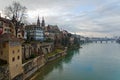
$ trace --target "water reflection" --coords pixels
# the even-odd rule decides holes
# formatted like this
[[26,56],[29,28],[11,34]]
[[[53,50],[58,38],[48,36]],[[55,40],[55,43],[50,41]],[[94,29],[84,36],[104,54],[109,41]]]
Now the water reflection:
[[72,58],[75,54],[79,54],[79,49],[75,49],[77,50],[71,50],[66,53],[69,53],[65,56],[54,61],[49,63],[39,70],[38,70],[37,74],[38,74],[35,79],[36,80],[44,80],[45,76],[46,76],[55,69],[58,69],[60,74],[62,72],[64,68],[63,67],[63,63],[67,64],[71,62]]
[[71,62],[72,58],[75,54],[79,54],[79,49],[75,49],[77,50],[72,50],[68,51],[68,54],[64,57],[66,58],[63,58],[62,62],[67,63]]

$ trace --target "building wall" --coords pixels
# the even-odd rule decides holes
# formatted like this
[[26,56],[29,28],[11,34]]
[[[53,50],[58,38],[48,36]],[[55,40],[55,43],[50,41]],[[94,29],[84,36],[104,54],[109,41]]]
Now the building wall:
[[17,34],[17,38],[19,38],[24,39],[24,38],[21,32],[20,32],[18,33]]
[[45,32],[45,37],[47,38],[51,38],[49,39],[55,40],[55,33],[49,32]]
[[9,80],[9,75],[8,77],[9,73],[8,66],[6,65],[4,66],[0,66],[0,80]]
[[25,30],[25,34],[24,38],[31,40],[38,40],[43,41],[44,39],[44,32],[42,28],[36,25],[30,25],[26,26]]
[[17,38],[22,39],[24,39],[25,33],[24,34],[25,30],[25,26],[21,24],[18,28],[17,34]]
[[44,57],[43,56],[39,56],[23,64],[24,75],[24,79],[25,79],[29,77],[34,73],[41,67],[44,65],[45,65],[46,61]]
[[22,59],[24,60],[30,58],[30,57],[32,53],[32,48],[30,44],[24,44],[22,47]]
[[9,63],[8,68],[9,66],[10,79],[12,79],[18,75],[22,73],[23,73],[22,64],[22,53],[21,44],[18,42],[12,42],[8,41],[10,42],[4,42],[0,43],[0,49],[1,47],[0,52],[2,51],[2,56],[0,53],[0,59],[7,61],[8,65]]
[[11,30],[9,26],[4,26],[8,24],[3,24],[3,34],[6,33],[10,33],[11,31],[9,30]]
[[6,23],[2,21],[0,21],[0,26],[2,29],[2,34],[7,33],[13,33],[11,34],[15,35],[15,26],[11,23],[13,22]]
[[[9,48],[9,67],[10,75],[11,79],[12,79],[18,75],[22,73],[23,73],[22,64],[22,50],[21,45],[17,44],[19,45],[14,46],[16,45],[10,45]],[[14,42],[14,44],[15,44],[15,43]]]
[[34,36],[35,40],[39,40],[43,41],[44,39],[43,31],[41,30],[35,30]]
[[53,43],[43,43],[41,46],[42,52],[45,54],[52,52],[54,47]]
[[45,46],[47,47],[42,47],[42,50],[44,54],[50,53],[51,51],[51,46]]
[[8,42],[4,42],[0,43],[0,59],[4,60],[8,62],[9,58],[8,59],[9,54],[7,53],[9,53],[9,49]]

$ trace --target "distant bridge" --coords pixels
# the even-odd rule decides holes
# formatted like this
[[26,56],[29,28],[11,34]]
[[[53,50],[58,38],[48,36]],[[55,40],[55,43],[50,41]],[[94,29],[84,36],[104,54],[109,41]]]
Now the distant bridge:
[[100,38],[96,39],[91,39],[92,42],[99,43],[112,43],[117,41],[114,39],[109,39],[103,38]]

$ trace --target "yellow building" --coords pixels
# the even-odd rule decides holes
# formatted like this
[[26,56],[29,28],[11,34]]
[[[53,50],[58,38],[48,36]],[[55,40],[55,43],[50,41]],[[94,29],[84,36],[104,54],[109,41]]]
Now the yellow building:
[[22,49],[21,44],[19,40],[20,39],[18,39],[14,36],[11,34],[6,33],[2,35],[0,35],[0,59],[6,61],[7,61],[7,62],[9,69],[9,76],[10,80],[13,79],[13,80],[18,78],[22,78],[23,71],[22,66]]
[[17,32],[17,38],[22,39],[24,39],[24,29],[25,31],[24,25],[20,25]]
[[1,17],[0,18],[0,34],[9,33],[13,33],[11,34],[15,35],[15,27],[11,20]]

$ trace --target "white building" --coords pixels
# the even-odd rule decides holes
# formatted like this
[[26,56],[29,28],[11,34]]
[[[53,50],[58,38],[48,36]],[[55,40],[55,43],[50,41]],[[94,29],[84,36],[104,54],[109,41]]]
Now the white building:
[[38,16],[37,25],[27,25],[25,28],[25,34],[24,38],[27,39],[32,40],[43,41],[44,39],[44,31],[40,23],[39,18]]

